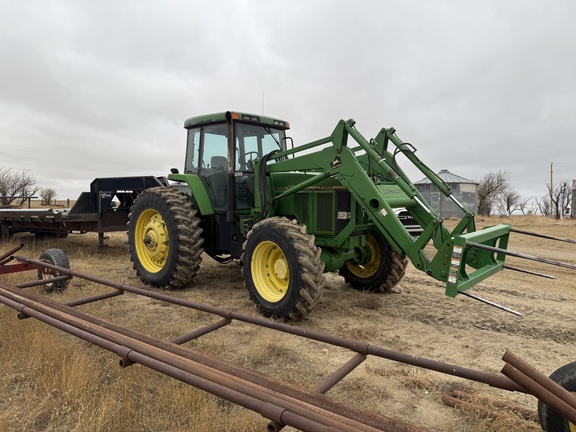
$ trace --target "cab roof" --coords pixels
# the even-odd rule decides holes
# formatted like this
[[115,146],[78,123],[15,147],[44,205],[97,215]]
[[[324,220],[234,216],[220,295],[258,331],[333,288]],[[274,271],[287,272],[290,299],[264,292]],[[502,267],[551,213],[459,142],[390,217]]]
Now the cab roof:
[[222,112],[193,117],[186,120],[184,124],[185,129],[200,125],[210,123],[225,122],[229,119],[246,122],[265,125],[280,129],[289,129],[290,127],[289,122],[282,120],[270,117],[236,111],[225,111],[227,112]]

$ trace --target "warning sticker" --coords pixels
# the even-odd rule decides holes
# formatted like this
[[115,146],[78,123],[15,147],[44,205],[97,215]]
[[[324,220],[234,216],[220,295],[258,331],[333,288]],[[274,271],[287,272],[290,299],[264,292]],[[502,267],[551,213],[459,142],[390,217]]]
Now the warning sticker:
[[453,253],[453,258],[460,258],[462,254],[462,247],[458,246],[454,246]]

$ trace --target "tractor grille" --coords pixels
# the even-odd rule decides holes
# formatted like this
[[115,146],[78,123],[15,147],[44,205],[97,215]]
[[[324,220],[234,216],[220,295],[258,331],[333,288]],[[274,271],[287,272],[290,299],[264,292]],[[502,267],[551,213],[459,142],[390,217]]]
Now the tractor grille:
[[317,230],[325,232],[332,232],[334,228],[333,224],[334,220],[333,201],[333,197],[334,195],[331,191],[326,193],[316,193],[317,223]]

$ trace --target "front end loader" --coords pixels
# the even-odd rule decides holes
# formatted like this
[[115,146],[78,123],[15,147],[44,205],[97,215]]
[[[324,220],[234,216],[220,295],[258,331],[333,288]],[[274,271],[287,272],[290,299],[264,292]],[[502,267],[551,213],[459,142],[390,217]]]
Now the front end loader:
[[[239,259],[250,297],[263,315],[284,319],[300,320],[312,310],[321,297],[324,272],[338,272],[351,287],[363,291],[385,292],[397,285],[403,277],[409,259],[417,269],[444,283],[446,295],[453,297],[503,269],[511,227],[506,223],[477,231],[473,215],[452,194],[449,186],[417,157],[413,146],[400,140],[393,128],[382,128],[374,139],[367,140],[356,130],[354,120],[339,121],[332,134],[322,139],[295,147],[286,135],[290,123],[275,118],[236,112],[224,112],[187,119],[185,126],[188,136],[184,173],[174,168],[168,178],[173,184],[169,187],[155,187],[143,191],[133,204],[128,223],[131,258],[139,277],[150,285],[168,288],[181,288],[190,284],[200,267],[202,252],[223,263]],[[396,161],[401,153],[442,192],[461,208],[463,217],[453,230],[449,230],[418,191]],[[398,209],[405,209],[422,229],[416,237],[397,216]]]

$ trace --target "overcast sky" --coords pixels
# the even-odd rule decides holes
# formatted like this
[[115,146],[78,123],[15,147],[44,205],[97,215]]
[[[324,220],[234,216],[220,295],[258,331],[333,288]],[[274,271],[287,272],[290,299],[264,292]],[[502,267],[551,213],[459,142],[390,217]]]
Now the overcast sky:
[[[171,167],[183,168],[185,144],[184,119],[206,113],[233,110],[262,113],[290,121],[296,146],[329,135],[340,119],[355,118],[359,132],[370,139],[383,127],[395,126],[401,139],[414,145],[421,159],[435,171],[445,169],[474,181],[491,171],[506,170],[514,187],[526,197],[544,195],[553,162],[555,181],[576,179],[576,1],[465,1],[315,1],[311,0],[181,1],[56,1],[0,0],[0,167],[30,170],[41,187],[54,187],[58,199],[75,198],[97,177],[132,175],[167,175]],[[424,176],[408,168],[414,182]]]

